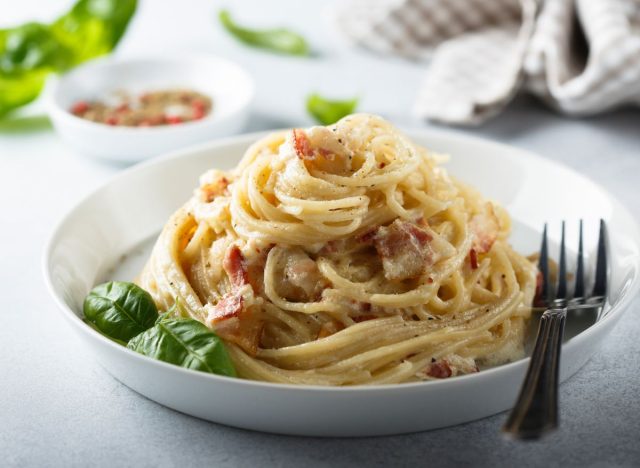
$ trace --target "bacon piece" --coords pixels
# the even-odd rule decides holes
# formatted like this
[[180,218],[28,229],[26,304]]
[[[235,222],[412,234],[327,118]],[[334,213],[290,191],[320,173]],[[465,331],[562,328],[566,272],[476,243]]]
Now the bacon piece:
[[352,156],[350,151],[342,144],[340,139],[332,131],[325,127],[313,127],[307,132],[301,129],[294,129],[292,132],[292,143],[297,156],[304,161],[307,166],[326,172],[334,174],[345,174],[350,170]]
[[356,237],[356,240],[361,243],[366,244],[367,244],[374,241],[375,237],[376,237],[377,229],[372,229]]
[[433,239],[429,233],[415,225],[410,223],[406,223],[405,230],[408,232],[423,246],[425,245]]
[[222,195],[228,195],[228,188],[230,181],[224,176],[219,176],[212,181],[204,184],[200,188],[201,200],[207,203],[212,202],[216,198]]
[[217,334],[225,340],[236,344],[252,356],[256,354],[264,325],[259,313],[259,309],[246,304],[245,295],[254,295],[251,286],[246,284],[240,287],[233,286],[233,290],[224,295],[216,305],[208,309],[207,324],[214,329]]
[[306,133],[301,129],[293,129],[292,133],[293,135],[293,140],[294,148],[298,157],[303,160],[310,160],[315,159],[315,155],[313,149],[312,151],[311,145]]
[[214,324],[222,320],[228,319],[232,317],[238,317],[243,308],[243,298],[239,291],[235,291],[234,293],[228,293],[218,302],[210,313],[208,319]]
[[388,226],[379,228],[374,237],[374,244],[377,251],[382,260],[385,277],[390,280],[401,280],[416,277],[424,273],[435,261],[435,254],[430,243],[434,239],[428,232],[414,224],[406,221],[397,220]]
[[223,262],[223,267],[229,278],[232,290],[226,294],[222,298],[209,312],[207,321],[224,340],[235,343],[251,355],[256,355],[264,323],[251,307],[245,307],[244,293],[253,294],[249,279],[246,260],[238,246],[232,245],[227,249]]
[[472,248],[469,253],[470,263],[470,265],[473,270],[477,269],[479,265],[478,262],[477,254],[476,250]]
[[471,218],[470,227],[474,234],[474,238],[472,246],[478,254],[489,252],[497,238],[500,227],[499,220],[494,211],[492,203],[486,203],[484,212],[475,215]]
[[453,373],[451,368],[447,360],[442,359],[440,360],[434,360],[429,364],[425,370],[425,372],[428,376],[441,379],[451,377]]
[[238,288],[248,283],[249,279],[247,274],[246,261],[238,246],[232,245],[226,252],[223,261],[223,268],[227,274],[234,288]]
[[[213,312],[210,313],[209,318],[210,322],[219,336],[225,340],[236,344],[248,353],[253,356],[257,353],[258,348],[264,324],[263,320],[253,311],[253,307],[243,308],[244,301],[241,294],[238,292],[227,294],[215,307]],[[218,317],[212,316],[219,310],[221,315]]]

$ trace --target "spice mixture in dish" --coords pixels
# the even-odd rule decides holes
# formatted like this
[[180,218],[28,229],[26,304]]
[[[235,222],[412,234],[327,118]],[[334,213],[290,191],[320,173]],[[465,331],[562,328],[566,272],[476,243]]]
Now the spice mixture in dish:
[[212,98],[193,90],[183,89],[174,89],[172,90],[159,90],[145,93],[135,97],[123,92],[117,93],[114,98],[101,101],[78,101],[71,107],[70,112],[77,116],[90,121],[116,126],[143,127],[178,124],[202,119],[212,111]]

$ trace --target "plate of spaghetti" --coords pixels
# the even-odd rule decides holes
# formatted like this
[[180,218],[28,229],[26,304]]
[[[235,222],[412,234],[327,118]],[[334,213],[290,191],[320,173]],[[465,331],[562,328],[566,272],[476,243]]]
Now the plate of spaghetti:
[[594,183],[564,167],[514,148],[449,132],[402,132],[377,115],[355,114],[327,127],[299,128],[223,140],[170,155],[127,170],[77,205],[58,225],[45,252],[45,276],[59,306],[102,365],[120,381],[161,404],[195,416],[239,427],[289,434],[335,436],[381,435],[430,429],[480,418],[511,407],[528,363],[526,358],[537,316],[532,307],[538,277],[534,257],[543,223],[565,219],[608,220],[612,242],[612,285],[609,312],[598,321],[584,314],[569,320],[561,370],[563,380],[583,365],[616,321],[639,285],[638,226],[626,210]]

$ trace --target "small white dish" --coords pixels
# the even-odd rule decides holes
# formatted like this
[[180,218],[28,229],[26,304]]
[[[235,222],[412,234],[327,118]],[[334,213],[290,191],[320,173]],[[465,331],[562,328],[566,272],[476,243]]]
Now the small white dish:
[[[229,378],[181,368],[137,354],[100,335],[81,320],[83,298],[96,283],[110,279],[131,280],[147,258],[148,248],[172,212],[190,197],[200,174],[210,168],[231,169],[244,152],[260,135],[252,134],[213,142],[150,161],[121,173],[72,209],[56,228],[44,252],[44,274],[50,290],[63,315],[94,356],[117,379],[138,392],[173,409],[208,420],[248,429],[298,435],[331,436],[365,436],[403,433],[431,429],[474,420],[508,409],[514,402],[529,361],[525,359],[469,375],[436,381],[395,385],[336,388],[284,385]],[[472,184],[508,209],[514,220],[513,245],[524,254],[538,250],[543,222],[550,222],[551,241],[559,241],[559,220],[565,219],[574,229],[579,218],[584,218],[587,252],[595,245],[598,218],[604,218],[608,224],[611,249],[610,309],[596,324],[580,314],[569,315],[559,375],[562,382],[583,366],[612,328],[640,287],[640,227],[628,211],[597,185],[570,169],[516,148],[444,131],[407,132],[415,141],[439,152],[452,154],[449,173]],[[568,248],[576,252],[577,234],[568,231]]]
[[[246,122],[254,93],[254,86],[251,77],[239,66],[227,60],[213,56],[200,55],[172,58],[145,58],[121,60],[110,58],[94,60],[78,67],[53,82],[48,101],[49,113],[54,126],[63,139],[83,154],[103,159],[133,162],[214,138],[232,135],[241,131]],[[86,120],[71,114],[70,109],[77,101],[100,100],[120,90],[134,96],[152,90],[186,88],[195,90],[211,97],[213,104],[212,111],[200,120],[174,125],[166,125],[151,127],[133,127],[111,126]]]

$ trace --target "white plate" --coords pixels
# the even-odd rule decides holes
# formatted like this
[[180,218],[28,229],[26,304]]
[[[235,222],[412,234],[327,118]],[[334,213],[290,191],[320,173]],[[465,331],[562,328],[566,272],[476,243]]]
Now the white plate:
[[[523,360],[470,375],[439,381],[383,386],[335,388],[273,384],[229,378],[188,370],[145,357],[113,343],[82,323],[82,300],[94,284],[116,274],[120,280],[129,280],[146,257],[144,244],[156,235],[171,213],[191,195],[200,174],[210,167],[228,169],[235,165],[245,150],[259,135],[254,134],[219,141],[163,157],[123,172],[76,206],[56,227],[44,254],[44,272],[49,287],[65,318],[106,370],[130,388],[164,405],[201,418],[243,428],[296,435],[351,436],[394,434],[430,429],[470,421],[508,409],[514,401],[529,360]],[[640,229],[629,213],[606,192],[580,175],[560,165],[511,147],[447,132],[409,132],[414,140],[434,150],[451,154],[450,173],[477,186],[483,193],[507,206],[514,220],[514,245],[525,253],[537,250],[541,226],[548,220],[552,235],[559,231],[558,220],[565,219],[573,226],[581,216],[586,220],[586,234],[593,234],[600,216],[608,222],[612,253],[611,308],[604,318],[594,324],[584,317],[571,315],[560,371],[562,381],[577,371],[592,355],[640,287]],[[590,248],[596,240],[590,235],[586,240]]]
[[[253,82],[249,74],[237,65],[225,59],[207,55],[189,55],[176,57],[149,57],[123,60],[112,57],[98,59],[79,66],[53,82],[48,101],[49,113],[55,128],[64,140],[84,154],[95,157],[119,161],[136,161],[190,145],[238,133],[246,123],[254,91]],[[154,90],[173,89],[178,88],[199,91],[212,98],[213,106],[211,112],[202,119],[177,125],[165,125],[153,127],[133,127],[111,126],[82,119],[69,112],[73,104],[81,100],[87,101],[104,99],[117,91],[125,91],[133,96]]]

